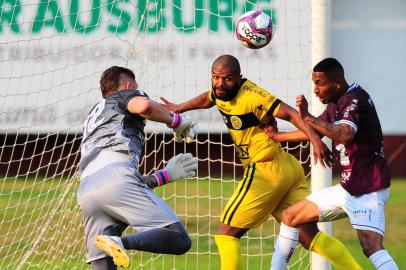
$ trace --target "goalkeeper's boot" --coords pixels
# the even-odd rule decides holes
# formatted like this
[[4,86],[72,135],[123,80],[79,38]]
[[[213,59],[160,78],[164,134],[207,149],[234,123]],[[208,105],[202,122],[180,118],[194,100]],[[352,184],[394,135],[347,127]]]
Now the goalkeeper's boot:
[[97,235],[96,237],[95,246],[106,253],[113,258],[113,261],[115,265],[122,267],[129,267],[130,265],[130,259],[126,249],[125,249],[123,245],[120,237],[115,236],[101,235]]

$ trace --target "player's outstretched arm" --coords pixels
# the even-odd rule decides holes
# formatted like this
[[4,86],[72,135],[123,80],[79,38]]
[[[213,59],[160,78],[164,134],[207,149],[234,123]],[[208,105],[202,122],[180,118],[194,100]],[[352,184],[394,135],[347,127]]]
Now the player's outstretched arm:
[[341,143],[345,145],[352,141],[355,135],[355,131],[350,125],[344,124],[336,124],[327,122],[319,118],[315,117],[308,112],[308,103],[306,99],[303,95],[299,95],[296,99],[296,105],[298,108],[300,117],[313,128],[318,132],[323,135],[328,137],[336,142]]
[[296,127],[305,133],[313,146],[313,154],[315,163],[319,162],[324,167],[331,166],[332,162],[332,156],[331,152],[325,144],[321,140],[319,136],[311,126],[303,121],[296,110],[291,107],[285,103],[281,101],[279,109],[276,114],[276,117],[290,122]]
[[280,132],[277,130],[272,126],[266,126],[263,128],[268,137],[277,142],[293,142],[308,141],[309,139],[306,133],[300,130],[289,131],[285,132]]
[[160,104],[146,97],[138,96],[131,99],[128,103],[127,108],[130,113],[137,114],[148,120],[164,123],[171,126],[173,120],[173,116],[170,111]]
[[184,179],[196,176],[196,172],[198,167],[198,163],[197,158],[193,157],[193,155],[189,153],[184,154],[182,153],[171,158],[163,169],[158,171],[153,174],[149,175],[143,177],[144,182],[146,182],[149,187],[152,188],[170,183],[180,179]]
[[207,91],[185,102],[177,104],[173,103],[162,97],[160,97],[163,106],[165,106],[168,110],[176,113],[180,113],[192,110],[199,109],[206,109],[211,107],[214,106],[214,102],[210,100],[209,95],[209,91]]
[[179,114],[175,113],[171,113],[166,107],[146,97],[137,96],[131,99],[128,103],[127,107],[130,112],[141,116],[146,119],[167,124],[168,127],[172,128],[175,134],[175,139],[179,142],[186,138],[186,142],[191,142],[197,133],[197,123],[188,116],[183,116]]

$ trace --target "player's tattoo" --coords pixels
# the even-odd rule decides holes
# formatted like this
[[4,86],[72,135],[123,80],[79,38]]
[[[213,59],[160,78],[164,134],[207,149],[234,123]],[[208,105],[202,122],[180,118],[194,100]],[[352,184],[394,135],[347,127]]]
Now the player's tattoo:
[[326,130],[331,134],[335,134],[333,135],[339,138],[340,136],[341,138],[342,132],[339,126],[333,123],[325,122],[322,120],[314,117],[310,117],[309,120],[309,121],[312,125],[315,128],[320,127],[318,128],[322,128]]
[[158,183],[156,177],[152,175],[144,175],[143,177],[142,175],[142,180],[147,184],[149,188],[153,189],[158,186]]
[[338,125],[332,123],[328,123],[327,122],[326,127],[327,130],[336,134],[336,136],[341,137],[341,130]]
[[312,117],[310,117],[306,119],[310,120],[308,121],[314,126],[316,126],[320,125],[320,122],[318,118]]

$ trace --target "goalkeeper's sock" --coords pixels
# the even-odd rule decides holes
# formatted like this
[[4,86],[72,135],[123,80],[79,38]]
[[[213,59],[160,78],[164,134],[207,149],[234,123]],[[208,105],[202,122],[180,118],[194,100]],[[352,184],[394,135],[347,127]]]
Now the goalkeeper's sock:
[[118,267],[114,264],[113,259],[112,257],[107,257],[103,258],[96,260],[90,262],[91,268],[93,270],[116,270],[117,268]]
[[163,254],[167,254],[180,255],[186,253],[190,249],[191,245],[191,240],[183,226],[178,222],[167,226],[163,228],[157,228],[138,233],[125,236],[121,238],[125,249],[130,249],[144,251]]
[[385,249],[384,249],[377,251],[369,257],[369,259],[374,265],[376,269],[381,270],[398,270],[398,268],[396,264],[393,259]]
[[314,237],[311,243],[309,249],[312,251],[317,253],[328,260],[337,270],[346,270],[350,269],[355,270],[363,270],[360,266],[349,252],[342,242],[335,238],[321,231]]
[[221,270],[238,270],[242,269],[242,261],[240,247],[240,239],[231,236],[225,235],[215,235],[215,241],[218,248],[220,254],[221,264]]
[[290,259],[293,254],[295,249],[298,244],[299,234],[300,229],[292,227],[286,226],[285,224],[281,223],[279,235],[276,240],[275,245],[274,252],[272,257],[271,268],[273,270],[282,270],[286,269]]

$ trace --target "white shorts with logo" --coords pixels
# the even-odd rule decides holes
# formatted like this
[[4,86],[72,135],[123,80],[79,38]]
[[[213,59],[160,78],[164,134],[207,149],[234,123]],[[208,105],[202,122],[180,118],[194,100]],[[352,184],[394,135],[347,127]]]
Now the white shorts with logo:
[[355,197],[351,195],[339,184],[336,185],[317,191],[307,196],[308,200],[316,204],[319,208],[319,221],[322,222],[331,221],[347,217],[348,215],[353,228],[357,230],[366,230],[375,232],[383,236],[385,231],[385,218],[384,209],[389,197],[389,188]]

